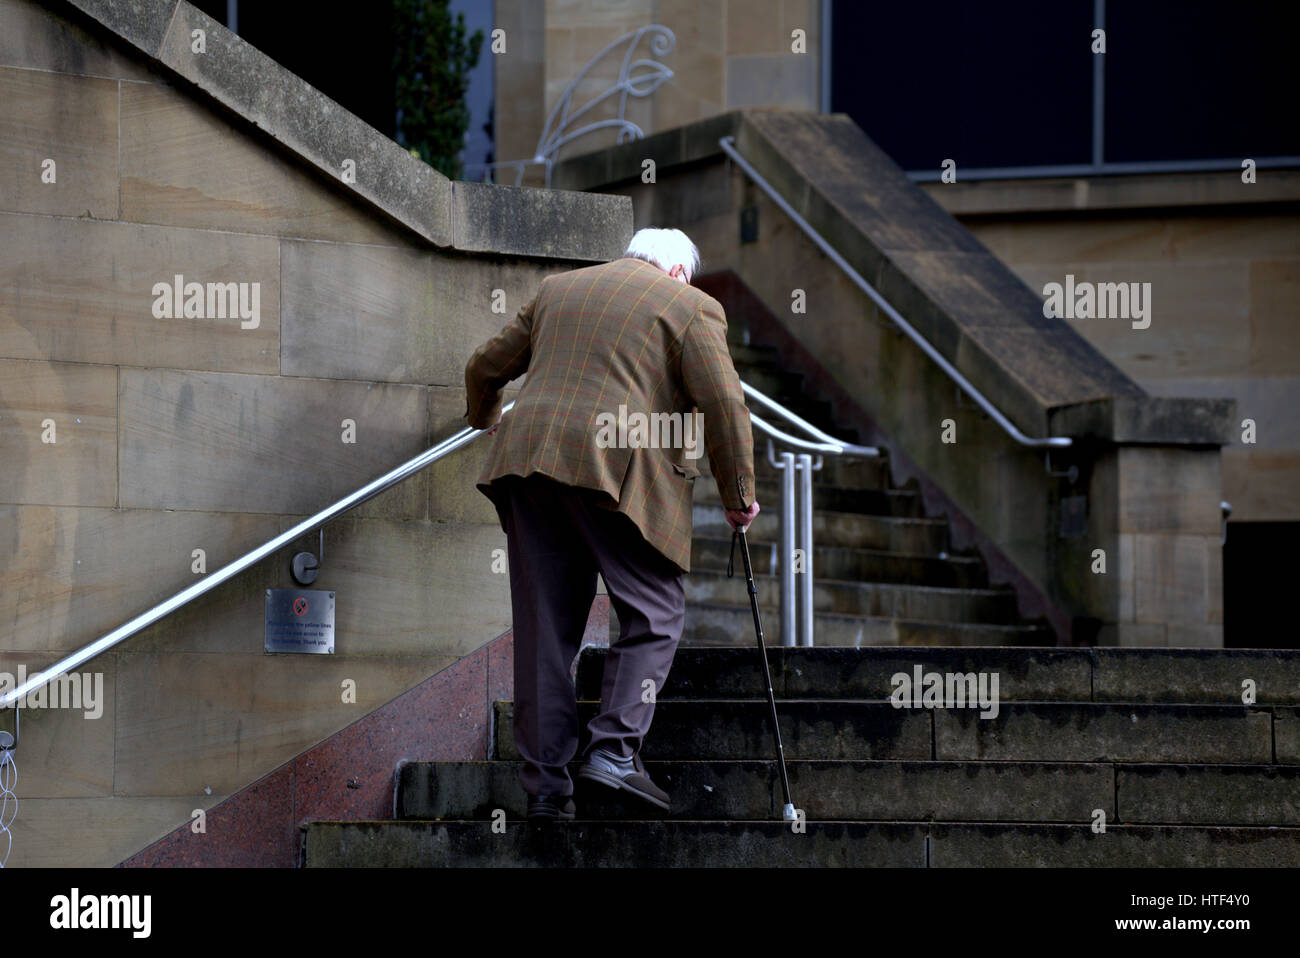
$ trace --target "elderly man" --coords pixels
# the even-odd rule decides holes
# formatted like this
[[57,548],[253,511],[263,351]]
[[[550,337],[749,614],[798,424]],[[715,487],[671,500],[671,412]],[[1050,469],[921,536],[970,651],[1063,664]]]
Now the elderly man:
[[[597,571],[603,577],[622,630],[606,656],[599,713],[589,722],[590,742],[578,776],[667,810],[670,799],[648,776],[639,754],[684,626],[683,573],[689,572],[697,434],[689,426],[702,419],[705,447],[730,525],[745,529],[756,515],[751,422],[727,347],[725,313],[717,301],[689,284],[699,265],[699,251],[683,232],[673,229],[643,229],[636,233],[622,259],[547,277],[536,295],[500,333],[476,350],[466,366],[467,420],[472,427],[499,432],[477,486],[494,503],[508,540],[514,637],[515,741],[525,764],[519,778],[527,794],[529,819],[574,818],[573,783],[566,768],[578,749],[578,716],[570,672],[595,595]],[[623,426],[641,416],[643,422],[675,425],[670,441]],[[511,414],[501,418],[504,385],[528,372]]]

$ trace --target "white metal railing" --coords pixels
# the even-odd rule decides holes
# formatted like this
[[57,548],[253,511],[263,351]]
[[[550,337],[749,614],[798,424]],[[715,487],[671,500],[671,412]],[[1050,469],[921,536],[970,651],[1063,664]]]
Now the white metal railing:
[[[35,674],[0,698],[0,707],[7,707],[41,686],[63,675],[168,615],[304,535],[311,532],[477,438],[483,431],[468,427],[416,457],[397,467],[223,567],[96,640],[61,659],[49,668]],[[515,405],[513,401],[502,407],[503,414]]]
[[[774,427],[751,411],[750,418],[754,425],[768,437],[767,456],[769,463],[781,472],[781,506],[779,516],[779,554],[781,641],[782,645],[811,647],[814,643],[814,603],[813,496],[812,473],[822,468],[824,455],[868,458],[881,455],[877,447],[855,445],[832,437],[743,381],[741,385],[746,397],[812,437],[813,441],[799,439]],[[801,452],[782,451],[779,463],[774,453],[774,441],[793,447]],[[795,555],[798,550],[802,560],[796,587]],[[814,463],[812,452],[818,453]]]

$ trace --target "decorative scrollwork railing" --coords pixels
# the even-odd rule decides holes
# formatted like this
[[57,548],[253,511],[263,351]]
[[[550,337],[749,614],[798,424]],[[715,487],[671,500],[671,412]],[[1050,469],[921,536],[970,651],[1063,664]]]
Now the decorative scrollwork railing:
[[[531,159],[503,161],[482,164],[484,182],[496,182],[496,169],[507,168],[515,169],[515,186],[521,185],[527,167],[537,165],[545,166],[545,186],[550,187],[552,169],[561,146],[599,129],[617,128],[619,132],[616,142],[620,144],[644,137],[644,131],[625,116],[629,97],[645,98],[674,75],[671,69],[654,59],[633,58],[642,38],[648,36],[651,55],[662,58],[675,48],[675,36],[669,28],[661,25],[647,25],[621,37],[600,50],[575,77],[551,111]],[[578,109],[573,109],[574,95],[591,70],[609,54],[625,45],[618,77],[613,85]],[[617,112],[615,117],[590,122],[574,127],[579,120],[613,97],[617,97]]]

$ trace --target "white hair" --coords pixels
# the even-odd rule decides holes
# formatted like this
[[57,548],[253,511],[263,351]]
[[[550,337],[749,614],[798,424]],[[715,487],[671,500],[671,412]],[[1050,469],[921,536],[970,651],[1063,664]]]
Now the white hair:
[[623,256],[639,259],[652,264],[668,273],[678,263],[686,268],[691,279],[697,274],[700,264],[699,250],[686,234],[677,229],[643,228],[634,234]]

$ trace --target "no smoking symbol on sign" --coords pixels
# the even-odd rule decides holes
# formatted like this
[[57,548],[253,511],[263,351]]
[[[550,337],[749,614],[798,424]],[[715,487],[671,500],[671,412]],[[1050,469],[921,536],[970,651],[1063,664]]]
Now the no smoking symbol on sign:
[[294,600],[293,607],[294,614],[300,616],[306,613],[308,606],[307,600],[303,597],[299,597]]

